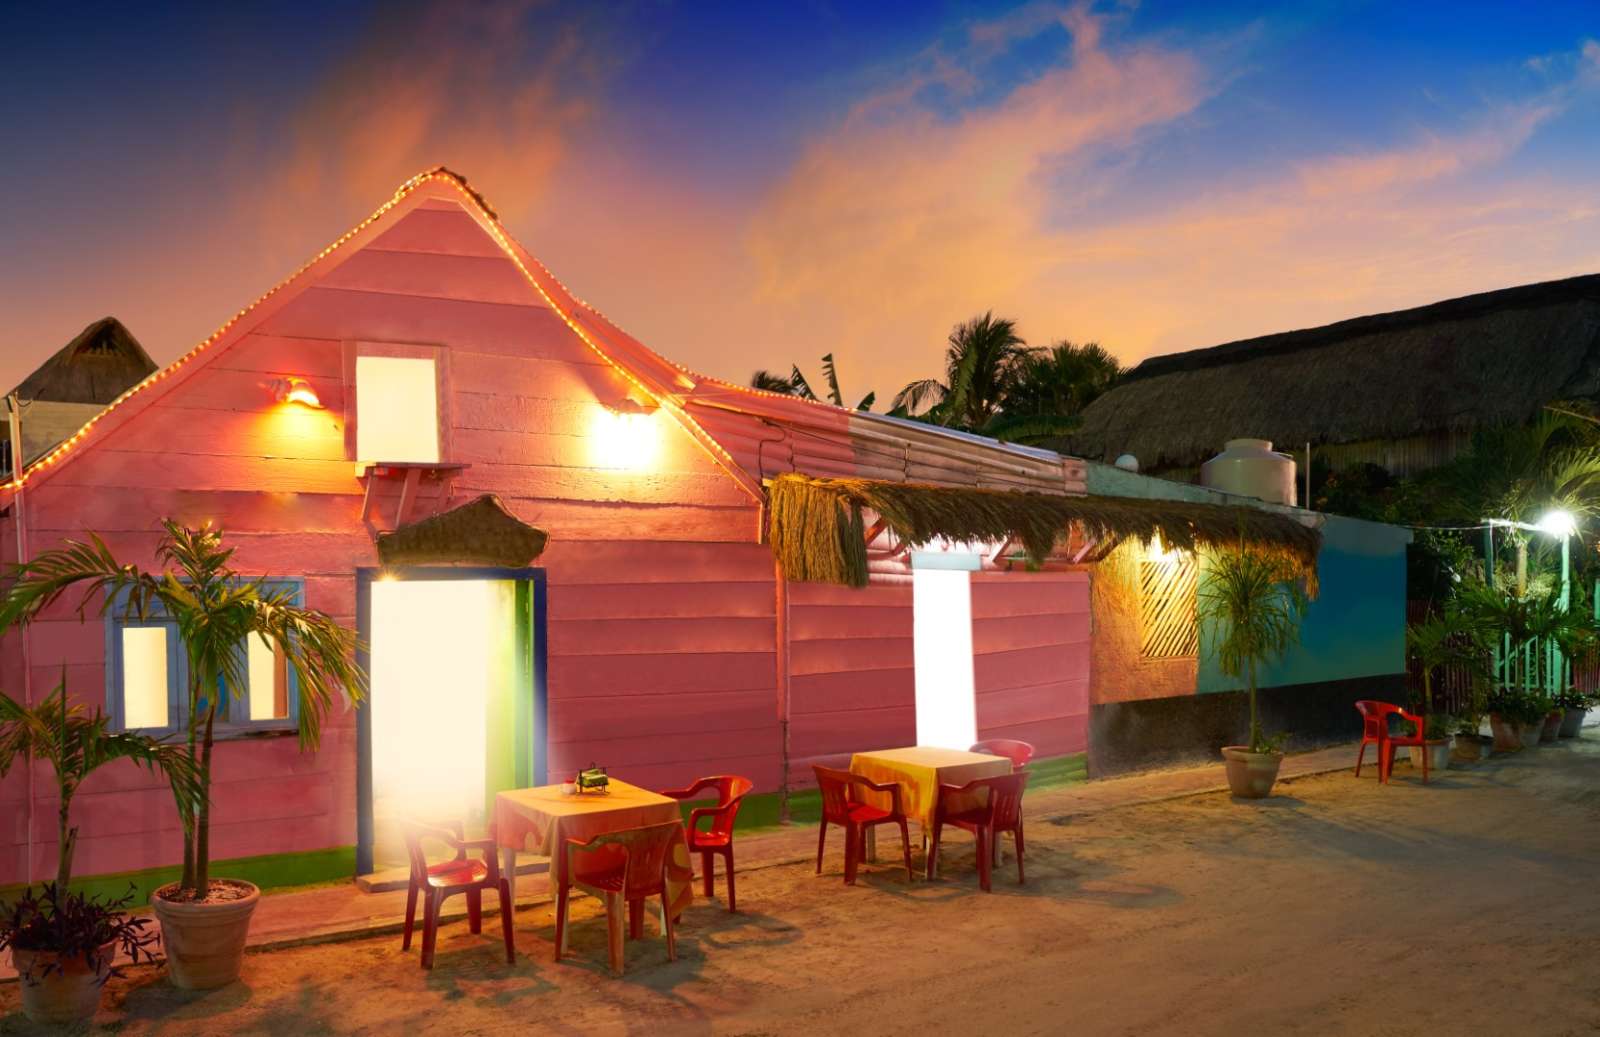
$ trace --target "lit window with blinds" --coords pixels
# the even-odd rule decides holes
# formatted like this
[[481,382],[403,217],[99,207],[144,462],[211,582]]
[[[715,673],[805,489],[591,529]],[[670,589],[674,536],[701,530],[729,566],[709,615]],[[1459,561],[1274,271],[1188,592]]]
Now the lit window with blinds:
[[1140,561],[1141,654],[1147,658],[1184,658],[1197,656],[1198,651],[1198,633],[1196,621],[1196,605],[1198,562],[1194,555],[1184,552],[1159,552],[1159,557]]

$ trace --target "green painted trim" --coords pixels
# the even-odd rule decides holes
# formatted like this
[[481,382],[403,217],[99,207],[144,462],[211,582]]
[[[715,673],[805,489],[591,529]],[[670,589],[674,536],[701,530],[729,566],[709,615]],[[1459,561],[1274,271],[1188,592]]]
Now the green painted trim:
[[[1086,752],[1031,761],[1028,767],[1030,776],[1027,794],[1031,794],[1088,780]],[[742,802],[735,826],[735,832],[754,832],[780,827],[781,797],[779,793],[747,794]],[[789,796],[791,824],[816,824],[821,818],[821,799],[818,790],[812,788],[793,791]],[[680,804],[685,823],[693,807],[715,805],[713,800]]]
[[[211,867],[212,876],[243,879],[252,882],[263,890],[347,880],[355,875],[355,846],[344,846],[315,851],[248,857],[213,861]],[[116,899],[128,894],[130,883],[134,889],[133,906],[145,905],[154,889],[179,879],[181,868],[172,866],[73,879],[72,890],[92,895]],[[0,888],[0,901],[24,888],[21,884]]]

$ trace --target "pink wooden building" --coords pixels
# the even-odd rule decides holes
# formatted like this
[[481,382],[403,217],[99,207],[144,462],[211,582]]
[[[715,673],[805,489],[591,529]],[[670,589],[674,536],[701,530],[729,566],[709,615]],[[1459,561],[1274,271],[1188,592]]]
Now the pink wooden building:
[[[554,778],[596,761],[633,783],[664,788],[716,771],[748,774],[762,792],[808,781],[812,761],[841,762],[852,750],[974,735],[1023,737],[1049,756],[1083,751],[1088,709],[1088,572],[1002,573],[970,550],[880,557],[866,590],[783,581],[764,542],[764,480],[786,471],[1083,494],[1082,463],[1056,455],[758,391],[692,373],[652,352],[575,296],[506,233],[485,202],[443,169],[409,180],[388,202],[197,347],[129,391],[3,490],[0,555],[7,563],[95,531],[125,560],[151,566],[161,518],[222,526],[241,570],[288,580],[310,604],[361,628],[373,681],[370,706],[334,717],[319,754],[301,755],[291,735],[293,700],[269,660],[256,667],[218,751],[212,850],[218,859],[319,854],[347,870],[351,846],[364,869],[383,856],[382,818],[447,786],[470,807],[487,789]],[[57,610],[0,646],[0,680],[11,694],[37,701],[64,675],[71,694],[133,728],[176,730],[182,662],[170,630]],[[176,819],[166,789],[132,768],[105,771],[77,800],[79,874],[117,873],[173,864],[180,853]],[[375,536],[486,495],[550,537],[545,551],[527,567],[380,566]],[[41,878],[54,866],[49,780],[18,770],[0,788],[0,885]]]

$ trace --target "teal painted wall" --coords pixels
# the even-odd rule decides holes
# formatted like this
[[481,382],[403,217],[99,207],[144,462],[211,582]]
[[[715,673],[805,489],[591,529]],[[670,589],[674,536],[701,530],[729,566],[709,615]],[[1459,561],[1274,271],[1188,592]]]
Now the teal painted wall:
[[[1319,559],[1320,594],[1308,610],[1301,626],[1299,645],[1258,677],[1262,687],[1331,681],[1404,672],[1404,638],[1406,599],[1406,547],[1413,537],[1409,529],[1335,516],[1324,516],[1324,543]],[[1088,491],[1093,494],[1220,503],[1247,503],[1251,500],[1200,487],[1125,472],[1108,465],[1092,463],[1088,467]],[[1202,629],[1197,691],[1201,693],[1238,690],[1243,684],[1221,674],[1207,647],[1207,630]]]

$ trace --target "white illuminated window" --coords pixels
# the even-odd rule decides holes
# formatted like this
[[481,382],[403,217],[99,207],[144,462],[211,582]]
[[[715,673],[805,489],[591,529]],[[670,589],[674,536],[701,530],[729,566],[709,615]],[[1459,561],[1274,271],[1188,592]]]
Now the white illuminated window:
[[[107,711],[118,729],[171,732],[185,728],[190,720],[188,703],[191,671],[181,645],[177,626],[155,605],[141,619],[129,613],[125,598],[108,615]],[[229,688],[218,681],[221,708],[215,721],[219,738],[255,730],[294,729],[298,712],[296,680],[283,655],[254,635],[239,645],[244,679],[243,688]],[[298,579],[266,582],[268,592],[288,593],[292,601],[300,603],[304,590]]]
[[247,639],[246,666],[248,687],[244,712],[251,722],[288,719],[289,715],[287,696],[287,681],[283,657],[257,636]]
[[969,571],[950,568],[925,568],[913,566],[913,598],[916,744],[965,750],[976,741],[975,690]]
[[381,356],[357,356],[355,360],[356,404],[355,428],[357,460],[371,462],[406,462],[431,463],[440,461],[439,415],[436,365],[433,359]]
[[149,626],[126,626],[121,629],[122,717],[123,726],[128,729],[163,729],[170,726],[170,705],[169,628],[163,625]]

